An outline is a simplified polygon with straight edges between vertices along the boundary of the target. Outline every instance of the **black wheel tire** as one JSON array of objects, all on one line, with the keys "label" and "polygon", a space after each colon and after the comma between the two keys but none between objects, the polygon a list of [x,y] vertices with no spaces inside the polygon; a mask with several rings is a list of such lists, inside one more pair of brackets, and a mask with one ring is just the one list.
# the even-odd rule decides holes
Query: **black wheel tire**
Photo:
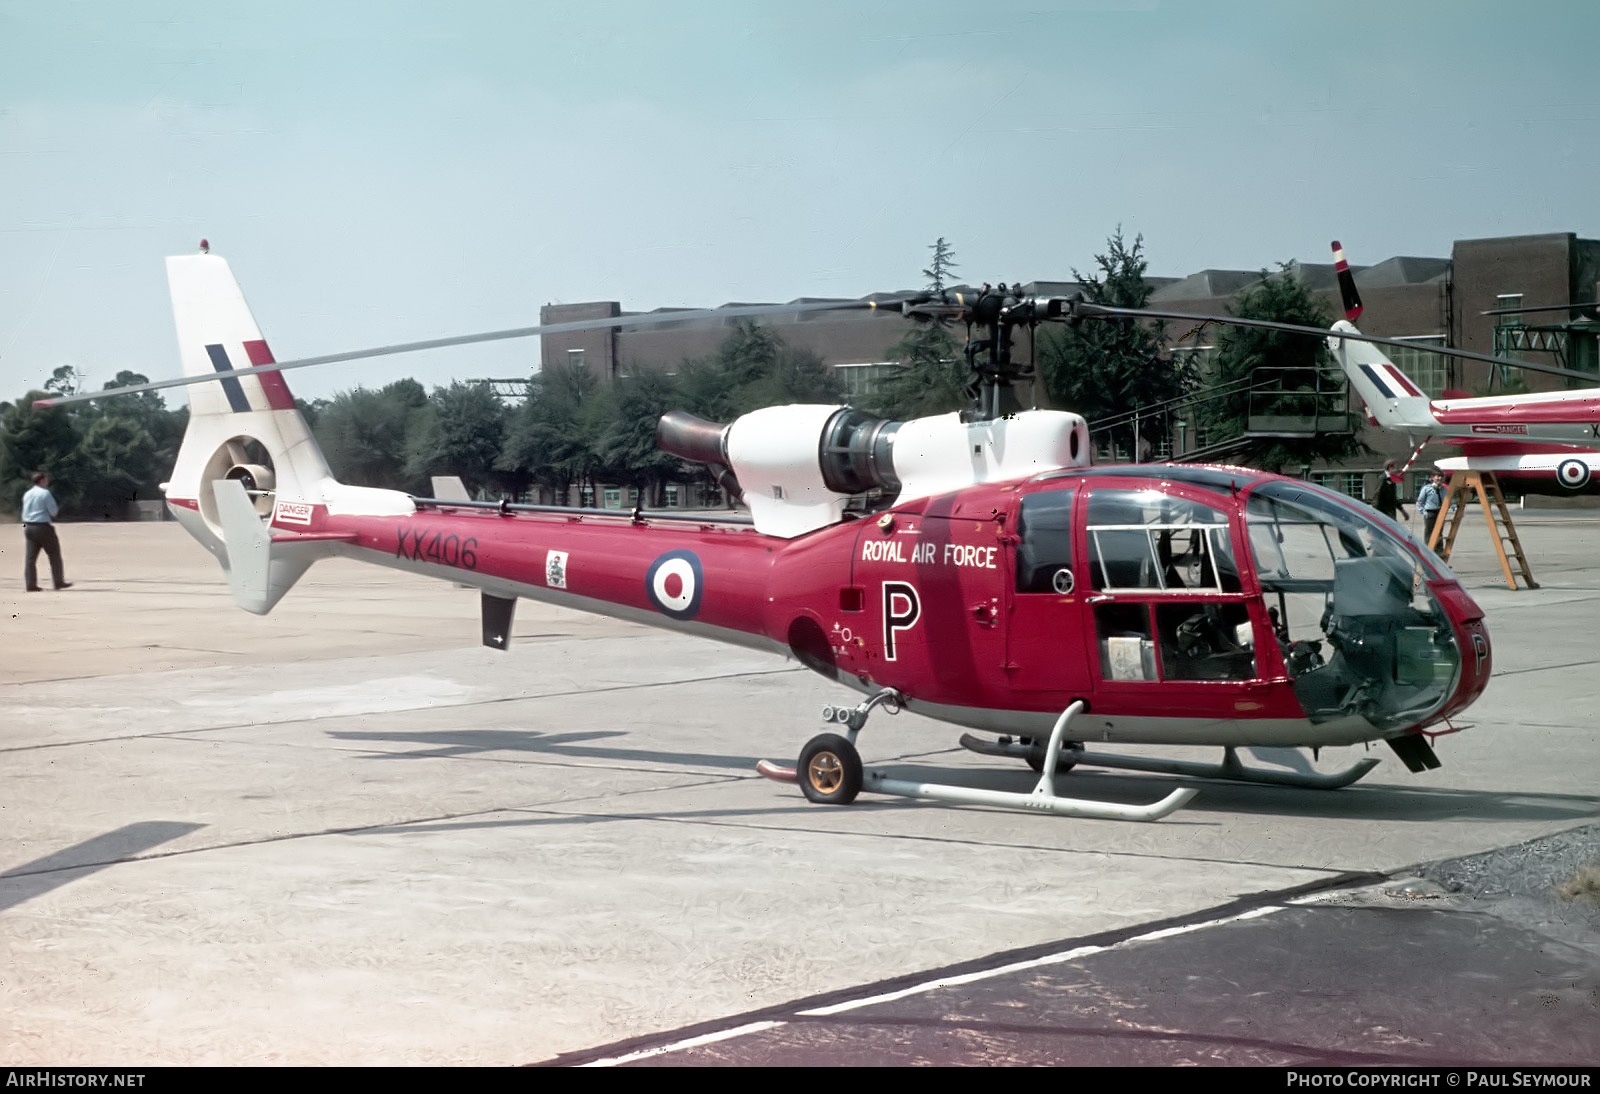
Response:
[{"label": "black wheel tire", "polygon": [[857,750],[846,738],[833,734],[822,734],[809,741],[800,753],[797,769],[798,782],[808,801],[821,804],[845,805],[854,801],[861,789],[863,781],[863,766]]},{"label": "black wheel tire", "polygon": [[[1030,740],[1026,761],[1029,767],[1036,773],[1043,773],[1048,743],[1048,739],[1036,739]],[[1065,774],[1073,769],[1078,761],[1071,754],[1082,750],[1082,745],[1074,742],[1063,742],[1057,762],[1056,774]]]}]

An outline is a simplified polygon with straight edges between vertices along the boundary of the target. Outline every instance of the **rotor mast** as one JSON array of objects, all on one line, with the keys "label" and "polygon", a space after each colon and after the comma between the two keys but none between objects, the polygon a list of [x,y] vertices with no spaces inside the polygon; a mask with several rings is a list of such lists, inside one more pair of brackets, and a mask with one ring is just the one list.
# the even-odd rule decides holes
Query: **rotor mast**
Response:
[{"label": "rotor mast", "polygon": [[[968,336],[964,351],[970,377],[967,388],[968,405],[960,414],[964,422],[992,421],[1025,409],[1016,388],[1022,384],[1032,385],[1036,377],[1032,351],[1033,329],[1040,320],[1051,316],[1050,301],[1017,295],[1017,288],[1001,283],[995,286],[985,285],[974,293],[968,290],[946,290],[904,304],[904,314],[913,319],[944,324],[955,320],[967,324]],[[1029,329],[1030,352],[1026,363],[1014,360],[1012,338],[1019,326]],[[1053,314],[1060,315],[1059,302]]]}]

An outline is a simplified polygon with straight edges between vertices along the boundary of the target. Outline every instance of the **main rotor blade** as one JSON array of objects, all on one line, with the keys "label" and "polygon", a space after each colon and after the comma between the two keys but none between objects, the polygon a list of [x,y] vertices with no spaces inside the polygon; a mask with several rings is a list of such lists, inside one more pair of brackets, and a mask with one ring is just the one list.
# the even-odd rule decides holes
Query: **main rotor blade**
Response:
[{"label": "main rotor blade", "polygon": [[905,298],[880,300],[815,302],[774,305],[744,305],[726,308],[657,312],[600,319],[581,320],[457,336],[337,353],[103,390],[34,400],[35,408],[46,408],[258,374],[472,344],[601,329],[639,327],[710,318],[752,318],[823,311],[901,310]]},{"label": "main rotor blade", "polygon": [[1600,375],[1515,359],[1499,357],[1443,346],[1421,345],[1414,341],[1374,336],[1325,328],[1245,318],[1126,308],[1080,302],[1069,302],[1063,306],[1063,312],[1088,318],[1126,317],[1131,318],[1153,318],[1192,321],[1201,325],[1213,323],[1329,338],[1347,338],[1374,344],[1424,350],[1449,356],[1584,380],[1592,386],[1600,385]]}]

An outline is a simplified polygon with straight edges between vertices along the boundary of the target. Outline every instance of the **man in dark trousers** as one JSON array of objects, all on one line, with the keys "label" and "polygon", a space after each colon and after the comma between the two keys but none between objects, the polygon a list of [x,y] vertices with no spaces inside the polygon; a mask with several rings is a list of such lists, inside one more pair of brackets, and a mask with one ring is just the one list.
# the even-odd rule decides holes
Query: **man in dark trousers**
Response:
[{"label": "man in dark trousers", "polygon": [[1428,482],[1418,492],[1414,505],[1422,518],[1422,539],[1427,542],[1442,507],[1446,491],[1443,472],[1436,469],[1430,473]]},{"label": "man in dark trousers", "polygon": [[1396,519],[1397,509],[1399,513],[1399,519],[1410,519],[1400,501],[1398,490],[1401,478],[1396,460],[1390,460],[1386,462],[1374,505],[1377,509],[1392,520]]},{"label": "man in dark trousers", "polygon": [[49,482],[46,472],[38,472],[33,477],[34,486],[24,494],[21,511],[26,543],[25,560],[25,587],[27,591],[41,591],[37,577],[37,556],[42,549],[50,561],[54,588],[58,590],[70,588],[72,584],[64,580],[63,566],[58,537],[52,523],[58,512],[58,505],[48,488]]}]

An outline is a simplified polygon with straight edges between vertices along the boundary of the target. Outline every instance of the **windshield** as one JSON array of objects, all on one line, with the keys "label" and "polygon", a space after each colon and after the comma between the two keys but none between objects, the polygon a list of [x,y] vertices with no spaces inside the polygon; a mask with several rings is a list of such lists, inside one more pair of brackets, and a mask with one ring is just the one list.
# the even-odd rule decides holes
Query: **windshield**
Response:
[{"label": "windshield", "polygon": [[1330,492],[1298,482],[1276,481],[1261,484],[1247,499],[1246,522],[1251,551],[1272,624],[1300,702],[1313,723],[1356,714],[1381,729],[1398,729],[1421,723],[1441,707],[1453,689],[1461,664],[1452,626],[1427,585],[1431,581],[1452,578],[1444,564],[1398,524]]}]

